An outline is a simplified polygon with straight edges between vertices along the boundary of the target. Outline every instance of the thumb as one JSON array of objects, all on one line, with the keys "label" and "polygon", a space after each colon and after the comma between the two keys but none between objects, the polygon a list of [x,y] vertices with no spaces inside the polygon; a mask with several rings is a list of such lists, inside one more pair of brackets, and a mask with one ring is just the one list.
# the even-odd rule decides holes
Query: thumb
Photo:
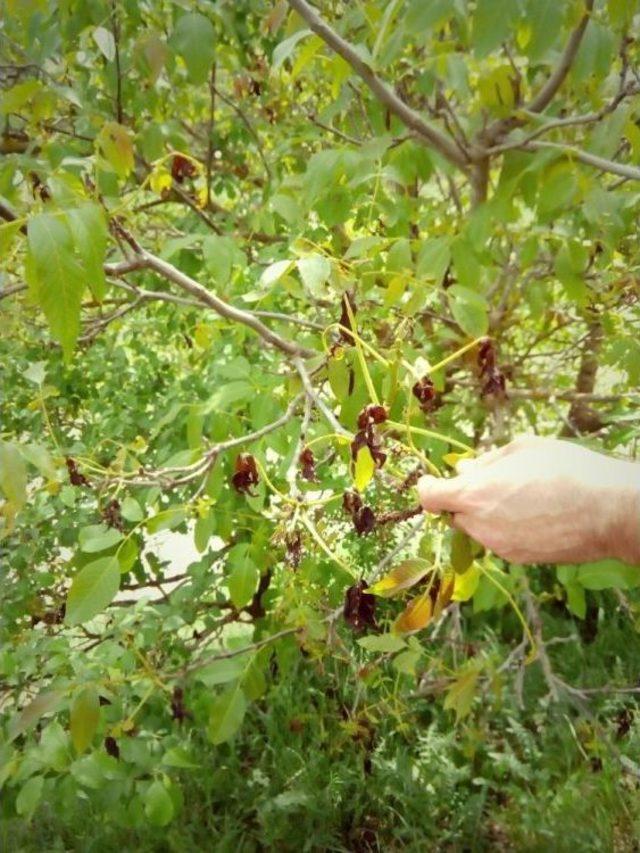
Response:
[{"label": "thumb", "polygon": [[417,484],[418,496],[424,510],[433,513],[439,513],[443,511],[456,512],[462,510],[461,499],[461,489],[458,477],[445,479],[431,476],[422,476]]}]

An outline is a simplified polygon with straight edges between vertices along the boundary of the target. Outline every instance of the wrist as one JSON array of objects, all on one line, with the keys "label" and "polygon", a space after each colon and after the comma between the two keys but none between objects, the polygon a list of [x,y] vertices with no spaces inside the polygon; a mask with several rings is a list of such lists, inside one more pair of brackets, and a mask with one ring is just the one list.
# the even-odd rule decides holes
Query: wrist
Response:
[{"label": "wrist", "polygon": [[611,486],[611,492],[608,497],[611,514],[611,522],[608,533],[607,552],[606,556],[611,556],[633,565],[640,566],[640,465],[633,463],[620,462],[619,478],[617,483]]}]

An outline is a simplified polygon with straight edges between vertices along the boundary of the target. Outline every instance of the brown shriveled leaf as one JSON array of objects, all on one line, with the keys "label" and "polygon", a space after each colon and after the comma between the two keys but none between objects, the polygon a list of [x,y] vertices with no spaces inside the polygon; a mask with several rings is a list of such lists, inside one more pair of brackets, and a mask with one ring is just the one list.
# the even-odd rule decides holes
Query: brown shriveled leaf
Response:
[{"label": "brown shriveled leaf", "polygon": [[404,611],[399,615],[394,624],[393,629],[395,633],[405,634],[418,632],[426,627],[431,620],[433,613],[433,605],[428,590],[408,603]]},{"label": "brown shriveled leaf", "polygon": [[399,564],[370,588],[370,592],[381,597],[391,597],[396,594],[415,585],[432,570],[432,564],[426,560],[419,558],[412,558],[404,561]]}]

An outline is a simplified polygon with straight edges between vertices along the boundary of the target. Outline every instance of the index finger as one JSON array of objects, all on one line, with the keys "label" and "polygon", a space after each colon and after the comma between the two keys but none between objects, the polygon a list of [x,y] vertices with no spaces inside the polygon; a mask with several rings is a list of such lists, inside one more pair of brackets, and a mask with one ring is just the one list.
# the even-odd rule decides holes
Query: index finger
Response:
[{"label": "index finger", "polygon": [[457,512],[463,510],[462,491],[462,477],[440,478],[427,475],[420,478],[417,485],[418,496],[424,510],[433,513],[439,513],[445,511]]}]

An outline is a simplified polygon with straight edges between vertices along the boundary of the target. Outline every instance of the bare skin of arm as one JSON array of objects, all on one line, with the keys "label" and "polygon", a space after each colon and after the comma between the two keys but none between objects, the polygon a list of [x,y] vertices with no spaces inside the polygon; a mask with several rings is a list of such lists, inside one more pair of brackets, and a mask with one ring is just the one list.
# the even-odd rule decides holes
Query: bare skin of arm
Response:
[{"label": "bare skin of arm", "polygon": [[502,558],[516,563],[574,563],[616,558],[640,567],[640,464],[609,457],[568,441],[537,437],[523,437],[473,460],[465,460],[458,465],[458,475],[447,480],[425,476],[418,482],[418,492],[423,508],[430,513],[453,512],[453,524]]}]

